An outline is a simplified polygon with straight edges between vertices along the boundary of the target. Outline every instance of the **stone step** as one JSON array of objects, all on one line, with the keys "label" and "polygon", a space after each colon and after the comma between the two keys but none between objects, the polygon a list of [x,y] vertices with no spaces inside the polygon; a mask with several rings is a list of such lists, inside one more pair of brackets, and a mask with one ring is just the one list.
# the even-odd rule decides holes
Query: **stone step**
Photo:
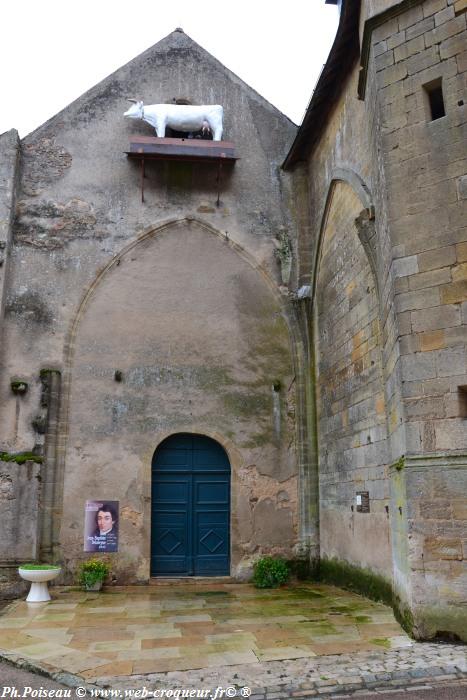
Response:
[{"label": "stone step", "polygon": [[151,577],[149,580],[149,585],[156,586],[185,585],[214,585],[235,584],[242,583],[229,576],[211,577],[204,577],[206,576],[198,577],[195,576],[191,577]]}]

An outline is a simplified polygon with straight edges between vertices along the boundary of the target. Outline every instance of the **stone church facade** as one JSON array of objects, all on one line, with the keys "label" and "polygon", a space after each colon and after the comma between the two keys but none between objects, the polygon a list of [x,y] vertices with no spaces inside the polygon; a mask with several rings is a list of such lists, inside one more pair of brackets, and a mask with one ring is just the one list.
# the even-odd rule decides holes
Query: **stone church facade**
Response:
[{"label": "stone church facade", "polygon": [[[465,638],[467,593],[466,548],[467,435],[466,30],[466,0],[373,0],[362,3],[342,0],[336,39],[299,129],[179,29],[114,73],[21,141],[14,130],[0,136],[0,366],[0,504],[3,536],[0,545],[0,584],[5,595],[15,591],[15,569],[22,560],[61,561],[67,583],[82,559],[86,501],[118,502],[119,550],[109,555],[116,584],[145,584],[152,575],[206,575],[201,550],[223,559],[221,574],[245,581],[259,555],[272,554],[317,566],[340,577],[360,574],[393,588],[393,604],[417,638],[449,633]],[[209,159],[143,159],[127,157],[130,142],[155,135],[149,124],[123,119],[127,97],[160,103],[220,104],[224,109],[224,140],[235,147],[236,163]],[[197,540],[175,561],[181,540],[197,531]],[[223,478],[208,455],[225,454]]]}]

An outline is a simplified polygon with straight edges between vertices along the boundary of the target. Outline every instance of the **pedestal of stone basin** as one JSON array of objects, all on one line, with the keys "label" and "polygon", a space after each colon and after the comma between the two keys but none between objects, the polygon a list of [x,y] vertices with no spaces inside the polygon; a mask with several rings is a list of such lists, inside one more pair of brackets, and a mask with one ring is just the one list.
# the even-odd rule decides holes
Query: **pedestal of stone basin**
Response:
[{"label": "pedestal of stone basin", "polygon": [[61,573],[61,567],[52,567],[45,569],[29,569],[20,567],[18,570],[19,575],[25,580],[31,582],[31,586],[30,591],[26,599],[28,603],[45,602],[51,601],[51,598],[48,589],[48,582],[54,579]]}]

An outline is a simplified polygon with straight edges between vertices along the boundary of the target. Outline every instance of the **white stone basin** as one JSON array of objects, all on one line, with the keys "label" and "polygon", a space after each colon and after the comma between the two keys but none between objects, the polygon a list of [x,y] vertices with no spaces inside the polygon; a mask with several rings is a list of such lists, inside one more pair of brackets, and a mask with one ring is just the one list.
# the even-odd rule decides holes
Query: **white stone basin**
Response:
[{"label": "white stone basin", "polygon": [[47,583],[57,577],[61,572],[61,567],[53,567],[46,569],[26,569],[19,566],[18,573],[23,579],[31,582],[31,587],[26,602],[46,602],[51,600],[51,599],[48,589]]}]

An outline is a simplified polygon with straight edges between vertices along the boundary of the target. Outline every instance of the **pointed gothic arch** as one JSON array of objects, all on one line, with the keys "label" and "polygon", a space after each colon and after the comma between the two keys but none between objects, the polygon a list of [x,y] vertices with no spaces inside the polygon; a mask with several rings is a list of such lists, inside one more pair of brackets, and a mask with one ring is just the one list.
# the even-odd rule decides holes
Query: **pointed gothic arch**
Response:
[{"label": "pointed gothic arch", "polygon": [[[78,342],[85,321],[88,325],[86,338],[88,345],[95,340],[90,330],[88,310],[95,304],[101,303],[99,299],[111,282],[113,275],[118,275],[130,264],[131,260],[156,241],[162,241],[174,238],[171,234],[176,231],[186,231],[187,227],[198,237],[207,234],[206,242],[211,237],[218,249],[222,248],[228,256],[234,254],[235,259],[241,259],[246,278],[257,281],[251,283],[257,285],[258,295],[253,290],[243,302],[248,303],[250,298],[261,304],[261,298],[270,299],[269,303],[277,310],[272,314],[279,336],[263,340],[271,346],[263,345],[261,352],[254,351],[255,363],[264,368],[266,364],[264,357],[272,359],[272,363],[276,362],[276,371],[271,367],[271,377],[277,378],[277,362],[284,362],[280,358],[286,352],[292,377],[303,373],[301,354],[303,350],[295,322],[293,305],[280,294],[276,284],[252,256],[239,245],[205,222],[189,217],[187,218],[170,220],[157,227],[150,227],[136,240],[131,242],[100,271],[84,295],[72,323],[68,337],[65,356],[64,389],[62,405],[62,417],[59,441],[59,467],[57,474],[59,483],[55,499],[55,529],[57,533],[56,542],[63,538],[63,523],[60,531],[60,518],[57,514],[62,510],[64,493],[70,493],[70,487],[78,477],[73,476],[77,468],[82,468],[76,454],[76,447],[83,449],[80,436],[74,427],[83,417],[83,410],[80,416],[70,414],[73,401],[75,379],[73,373],[77,371],[83,372],[83,365],[86,361],[84,357],[89,350],[82,340]],[[207,435],[206,422],[195,417],[192,421],[181,420],[176,429],[188,432],[194,430]],[[287,467],[289,460],[285,459],[278,460],[284,475],[277,478],[286,479],[298,468],[302,473],[304,469],[300,462],[300,444],[298,450],[298,457],[292,469],[293,459]],[[83,472],[82,482],[88,490],[92,488],[98,489],[99,482],[88,470],[87,475]],[[94,380],[97,385],[105,374],[108,387],[113,378],[107,369],[95,373]],[[224,429],[214,427],[213,432],[222,437],[220,442],[225,444],[228,439],[234,444],[236,440],[227,435]],[[73,451],[73,465],[65,467],[69,460],[66,446]],[[108,354],[117,369],[118,362],[112,355],[114,346],[110,345]],[[105,453],[93,457],[97,463],[106,460]],[[117,406],[114,410],[116,422],[120,419],[117,411],[127,409]],[[233,468],[242,462],[237,457],[232,463]],[[109,469],[106,462],[102,467],[98,463],[98,468],[104,471]],[[99,322],[96,328],[97,335],[103,332]],[[92,413],[92,392],[88,394],[90,402],[90,410]],[[286,381],[283,386],[294,386],[294,382]],[[105,325],[106,319],[102,314],[96,318],[101,319]],[[261,412],[261,408],[255,407],[254,415]],[[76,358],[79,358],[81,370],[76,365]],[[112,384],[110,388],[111,394],[117,385]],[[234,395],[232,398],[234,405],[238,398]],[[99,432],[102,427],[98,425],[94,428]],[[294,440],[289,441],[289,447],[294,444]],[[130,381],[135,382],[134,372]],[[249,371],[253,371],[254,365],[250,365]],[[165,432],[162,425],[160,435]],[[64,488],[65,477],[68,485]],[[135,519],[141,521],[142,515]],[[218,294],[217,299],[223,296]],[[78,545],[76,540],[74,546]]]}]

